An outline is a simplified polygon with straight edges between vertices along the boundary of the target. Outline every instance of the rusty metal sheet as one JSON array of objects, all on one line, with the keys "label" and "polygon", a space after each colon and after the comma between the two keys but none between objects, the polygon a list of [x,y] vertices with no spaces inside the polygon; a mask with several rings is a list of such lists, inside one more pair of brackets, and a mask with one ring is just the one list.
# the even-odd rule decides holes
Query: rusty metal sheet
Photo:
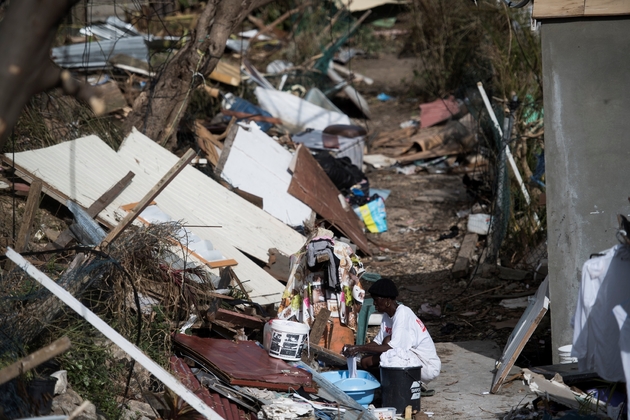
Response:
[{"label": "rusty metal sheet", "polygon": [[360,221],[352,209],[346,211],[342,206],[338,198],[341,194],[306,147],[300,144],[296,151],[297,158],[293,175],[288,191],[292,195],[303,202],[345,234],[349,238],[367,255],[371,254],[367,239],[360,226]]},{"label": "rusty metal sheet", "polygon": [[310,373],[291,366],[282,360],[270,357],[265,350],[261,348],[253,341],[233,341],[222,339],[203,338],[177,334],[173,338],[173,342],[181,349],[183,353],[187,354],[210,370],[226,379],[230,384],[263,388],[285,391],[302,387],[308,392],[318,392]]},{"label": "rusty metal sheet", "polygon": [[192,391],[210,407],[226,420],[257,420],[257,416],[253,413],[241,409],[234,403],[225,398],[221,397],[218,393],[209,390],[201,385],[187,364],[182,359],[175,356],[171,356],[170,361],[170,366],[175,375],[186,387]]}]

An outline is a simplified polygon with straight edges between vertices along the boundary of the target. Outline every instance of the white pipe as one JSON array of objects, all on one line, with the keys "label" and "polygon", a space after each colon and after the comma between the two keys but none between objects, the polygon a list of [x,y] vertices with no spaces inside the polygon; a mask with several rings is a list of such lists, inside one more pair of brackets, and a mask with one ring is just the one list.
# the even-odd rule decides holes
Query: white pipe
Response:
[{"label": "white pipe", "polygon": [[139,349],[116,331],[60,286],[26,260],[18,253],[8,246],[6,256],[86,320],[162,382],[207,419],[216,420],[223,420],[225,419],[203,402],[200,398],[187,388],[171,374],[147,356]]},{"label": "white pipe", "polygon": [[[527,205],[531,205],[531,198],[526,188],[513,156],[509,147],[509,145],[506,141],[505,148],[505,152],[511,167],[519,185]],[[503,132],[500,126],[490,103],[489,99],[481,82],[478,82],[477,85],[486,107],[494,125],[496,130],[499,132],[499,136],[503,139]],[[538,226],[539,223],[538,215],[534,213],[534,218]]]}]

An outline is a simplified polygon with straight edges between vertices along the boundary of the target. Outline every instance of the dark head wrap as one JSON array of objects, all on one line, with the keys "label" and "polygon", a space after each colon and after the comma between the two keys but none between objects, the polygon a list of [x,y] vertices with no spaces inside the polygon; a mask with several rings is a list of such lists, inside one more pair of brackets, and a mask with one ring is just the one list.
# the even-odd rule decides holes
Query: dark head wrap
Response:
[{"label": "dark head wrap", "polygon": [[387,278],[382,278],[374,283],[368,290],[368,291],[372,297],[378,297],[395,299],[398,295],[398,291],[396,286],[392,280]]}]

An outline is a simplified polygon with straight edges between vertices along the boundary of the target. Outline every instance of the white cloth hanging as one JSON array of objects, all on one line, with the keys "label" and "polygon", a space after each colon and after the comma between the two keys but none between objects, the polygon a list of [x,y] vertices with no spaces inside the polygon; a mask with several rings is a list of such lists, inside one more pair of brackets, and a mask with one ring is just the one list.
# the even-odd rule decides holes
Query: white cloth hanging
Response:
[{"label": "white cloth hanging", "polygon": [[580,371],[594,371],[605,380],[612,381],[625,381],[626,377],[622,365],[622,357],[620,349],[620,332],[613,308],[625,301],[630,300],[630,249],[620,244],[602,253],[605,255],[585,261],[582,272],[582,277],[574,321],[574,332],[572,356],[577,357]]}]

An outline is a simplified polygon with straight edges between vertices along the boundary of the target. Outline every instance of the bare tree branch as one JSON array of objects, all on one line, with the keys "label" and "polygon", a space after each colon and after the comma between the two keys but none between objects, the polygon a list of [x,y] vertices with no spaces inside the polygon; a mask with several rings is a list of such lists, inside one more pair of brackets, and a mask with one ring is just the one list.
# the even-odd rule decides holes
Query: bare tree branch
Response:
[{"label": "bare tree branch", "polygon": [[60,86],[68,93],[89,104],[96,113],[103,110],[103,104],[96,96],[96,90],[71,78],[69,73],[61,70],[50,60],[50,53],[57,29],[63,18],[78,0],[14,0],[8,5],[4,19],[0,23],[0,151],[4,150],[4,145],[23,108],[34,94]]},{"label": "bare tree branch", "polygon": [[176,134],[177,128],[189,102],[191,92],[202,80],[199,74],[207,74],[214,69],[223,53],[227,39],[234,30],[253,10],[271,2],[273,0],[247,0],[233,1],[209,0],[201,15],[190,42],[180,49],[173,59],[168,63],[158,79],[154,81],[150,89],[140,94],[134,103],[133,110],[125,122],[125,131],[128,132],[135,127],[157,142],[172,150],[176,144]]}]

